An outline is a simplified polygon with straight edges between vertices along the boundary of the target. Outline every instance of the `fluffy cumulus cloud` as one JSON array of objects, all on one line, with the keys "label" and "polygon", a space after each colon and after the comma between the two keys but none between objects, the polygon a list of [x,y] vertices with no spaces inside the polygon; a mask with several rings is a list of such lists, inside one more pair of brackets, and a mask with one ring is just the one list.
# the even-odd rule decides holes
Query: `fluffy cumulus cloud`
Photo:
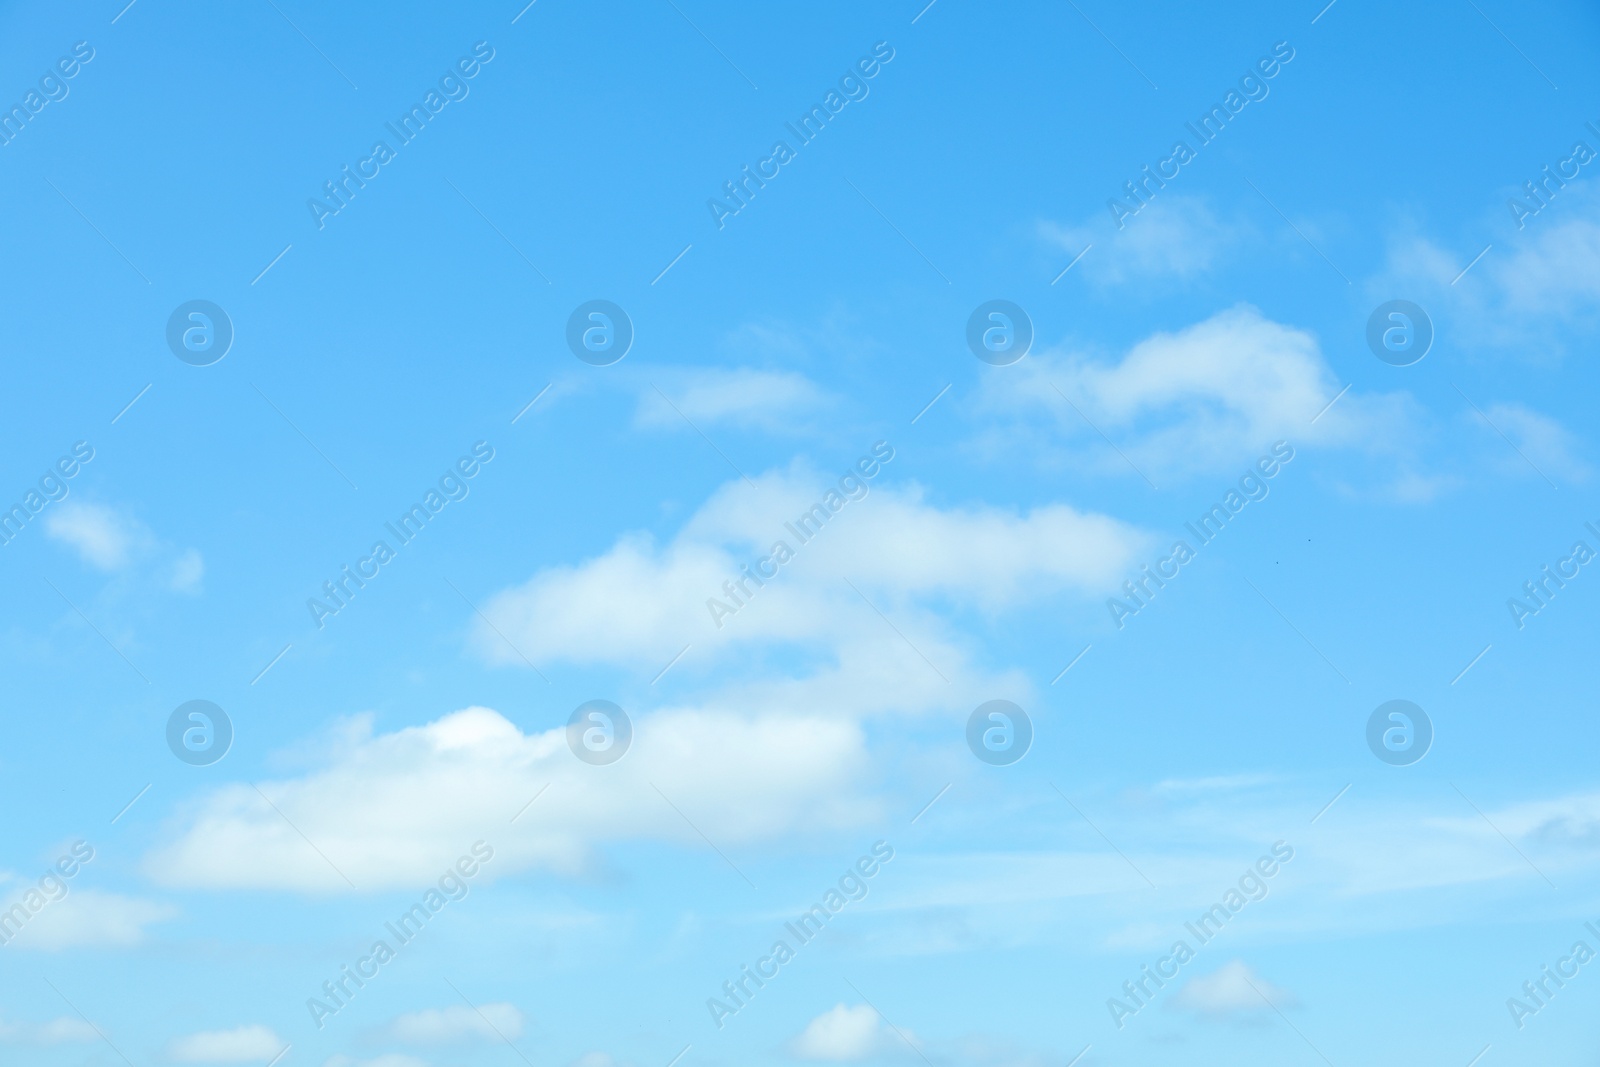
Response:
[{"label": "fluffy cumulus cloud", "polygon": [[812,1019],[792,1043],[793,1054],[800,1059],[820,1061],[841,1062],[861,1060],[873,1054],[880,1045],[882,1027],[877,1013],[867,1004],[849,1007],[841,1003]]},{"label": "fluffy cumulus cloud", "polygon": [[1224,1018],[1292,1006],[1296,1000],[1288,991],[1270,984],[1242,961],[1234,960],[1213,973],[1192,978],[1181,987],[1171,1002],[1175,1008],[1194,1011],[1206,1016]]},{"label": "fluffy cumulus cloud", "polygon": [[1149,420],[1155,423],[1140,450],[1159,448],[1173,452],[1185,442],[1244,447],[1308,426],[1311,419],[1338,391],[1311,335],[1268,320],[1252,308],[1240,307],[1178,332],[1157,334],[1133,347],[1122,361],[1111,366],[1081,361],[1069,366],[1062,391],[1088,403],[1091,414],[1117,427],[1136,426]]},{"label": "fluffy cumulus cloud", "polygon": [[[879,812],[865,721],[874,715],[938,716],[953,724],[998,691],[1025,698],[1030,683],[1014,671],[989,671],[948,610],[994,613],[1066,594],[1092,612],[1146,541],[1141,533],[1112,519],[1053,503],[1028,510],[932,505],[914,485],[894,485],[880,466],[868,480],[862,464],[826,478],[801,467],[761,477],[758,491],[734,481],[717,492],[667,545],[625,535],[596,559],[548,568],[487,601],[478,647],[492,660],[618,664],[638,670],[641,686],[685,650],[678,678],[712,678],[687,702],[658,698],[627,708],[633,722],[633,746],[617,764],[597,769],[573,758],[562,725],[525,731],[491,708],[469,707],[425,724],[374,735],[360,718],[325,763],[294,778],[218,788],[203,799],[169,840],[146,856],[145,868],[157,881],[175,886],[270,887],[314,893],[425,885],[480,837],[496,850],[487,878],[530,867],[570,874],[588,869],[607,842],[647,838],[703,848],[700,831],[724,849],[865,824]],[[768,564],[766,587],[744,580],[742,599],[728,587],[779,542],[788,542],[793,558]],[[740,605],[737,612],[713,618],[711,600]],[[813,527],[804,540],[788,527],[804,515]],[[508,823],[537,794],[537,812]]]},{"label": "fluffy cumulus cloud", "polygon": [[176,1039],[169,1045],[167,1058],[175,1063],[194,1064],[257,1064],[269,1062],[286,1048],[287,1043],[268,1027],[261,1025],[246,1025],[231,1029],[200,1032]]},{"label": "fluffy cumulus cloud", "polygon": [[[494,710],[475,706],[430,723],[370,737],[321,770],[290,780],[223,787],[208,796],[176,839],[146,856],[145,870],[163,884],[217,888],[267,887],[315,892],[339,892],[387,888],[424,888],[480,838],[495,852],[478,877],[487,879],[531,867],[577,873],[589,863],[594,845],[625,839],[648,838],[704,847],[688,820],[727,849],[804,828],[849,826],[872,815],[876,806],[857,791],[866,764],[862,732],[853,723],[816,717],[752,716],[670,708],[635,718],[632,746],[623,760],[601,769],[577,761],[568,747],[564,727],[526,734]],[[510,822],[537,795],[533,810]]]},{"label": "fluffy cumulus cloud", "polygon": [[[1152,478],[1223,469],[1246,462],[1278,438],[1297,446],[1369,444],[1404,427],[1410,407],[1404,397],[1351,393],[1339,397],[1342,385],[1321,354],[1317,340],[1307,332],[1272,321],[1252,307],[1242,305],[1175,332],[1159,332],[1134,345],[1121,360],[1106,361],[1064,351],[1044,352],[985,380],[982,408],[992,413],[1015,414],[1020,409],[1042,409],[1053,415],[1058,428],[1093,451],[1101,468],[1132,476],[1136,470]],[[1105,447],[1100,434],[1117,444]]]},{"label": "fluffy cumulus cloud", "polygon": [[635,421],[637,426],[693,432],[696,427],[724,424],[773,432],[792,432],[802,428],[832,400],[807,377],[790,371],[769,371],[746,368],[723,369],[701,368],[659,374],[641,390]]},{"label": "fluffy cumulus cloud", "polygon": [[[994,612],[1063,593],[1091,597],[1113,587],[1145,538],[1138,530],[1114,519],[1055,503],[1024,511],[984,506],[935,506],[916,486],[895,482],[892,461],[870,481],[856,475],[841,492],[842,474],[823,475],[801,465],[759,477],[756,491],[736,480],[723,487],[664,545],[644,535],[622,535],[607,552],[581,563],[552,566],[489,600],[477,639],[483,654],[496,661],[606,663],[657,669],[692,641],[703,655],[726,655],[738,645],[757,642],[844,647],[861,631],[881,634],[883,625],[861,601],[862,592],[894,605],[938,601]],[[739,611],[731,618],[707,605],[711,599]],[[762,586],[744,575],[749,566],[768,576]]]},{"label": "fluffy cumulus cloud", "polygon": [[396,1039],[417,1044],[443,1044],[473,1038],[513,1040],[521,1036],[525,1022],[524,1014],[513,1005],[506,1003],[486,1003],[477,1007],[451,1006],[441,1009],[427,1009],[401,1015],[390,1024],[389,1030]]},{"label": "fluffy cumulus cloud", "polygon": [[46,518],[46,531],[51,538],[74,549],[85,562],[101,570],[108,571],[120,569],[128,562],[133,543],[140,533],[131,521],[112,509],[102,505],[77,501],[68,501],[49,512]]}]

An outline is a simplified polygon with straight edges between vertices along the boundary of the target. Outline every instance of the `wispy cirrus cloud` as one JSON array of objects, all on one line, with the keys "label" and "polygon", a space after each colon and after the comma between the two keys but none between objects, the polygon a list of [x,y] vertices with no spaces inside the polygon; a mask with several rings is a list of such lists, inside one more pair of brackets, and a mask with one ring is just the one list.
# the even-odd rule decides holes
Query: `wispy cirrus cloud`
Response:
[{"label": "wispy cirrus cloud", "polygon": [[1497,402],[1489,405],[1480,412],[1472,410],[1464,411],[1461,417],[1469,421],[1482,432],[1495,435],[1492,444],[1509,443],[1512,449],[1498,448],[1497,468],[1509,473],[1530,477],[1541,474],[1561,482],[1580,484],[1587,482],[1592,474],[1591,466],[1579,457],[1583,446],[1579,438],[1555,419],[1516,402]]},{"label": "wispy cirrus cloud", "polygon": [[808,427],[836,400],[805,376],[791,371],[709,368],[677,368],[652,375],[652,382],[640,390],[634,424],[640,428],[691,431],[694,427],[723,425],[779,433],[794,433]]},{"label": "wispy cirrus cloud", "polygon": [[0,1019],[0,1042],[16,1044],[53,1045],[73,1043],[93,1043],[101,1040],[99,1032],[90,1024],[81,1019],[72,1017],[59,1017],[44,1023],[7,1023]]},{"label": "wispy cirrus cloud", "polygon": [[1139,213],[1137,224],[1118,230],[1101,211],[1076,226],[1041,220],[1037,226],[1038,237],[1060,255],[1064,265],[1083,252],[1083,258],[1072,267],[1073,273],[1097,286],[1131,286],[1143,283],[1188,282],[1210,273],[1252,234],[1247,222],[1220,219],[1205,197],[1169,193],[1154,200]]},{"label": "wispy cirrus cloud", "polygon": [[1507,226],[1497,235],[1489,231],[1473,245],[1444,241],[1411,225],[1390,236],[1385,264],[1364,285],[1373,301],[1402,296],[1426,307],[1438,328],[1440,341],[1476,353],[1485,353],[1547,367],[1600,330],[1600,192],[1591,181],[1571,187],[1519,230]]},{"label": "wispy cirrus cloud", "polygon": [[195,549],[180,550],[156,537],[147,526],[125,510],[94,502],[73,499],[65,501],[48,512],[45,522],[47,535],[53,540],[69,548],[87,565],[106,573],[126,573],[135,570],[175,592],[191,595],[201,592],[205,567],[201,553]]}]

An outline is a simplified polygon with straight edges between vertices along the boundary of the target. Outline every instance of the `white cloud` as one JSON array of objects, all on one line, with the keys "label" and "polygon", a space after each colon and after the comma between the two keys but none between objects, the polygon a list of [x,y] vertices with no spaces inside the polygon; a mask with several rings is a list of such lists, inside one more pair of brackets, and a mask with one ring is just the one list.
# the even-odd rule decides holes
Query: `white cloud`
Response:
[{"label": "white cloud", "polygon": [[[613,841],[643,838],[703,847],[684,815],[723,849],[870,821],[876,814],[862,717],[876,714],[937,715],[955,722],[998,691],[1025,700],[1031,683],[1013,670],[997,676],[978,669],[940,611],[950,602],[992,612],[1065,592],[1086,597],[1113,586],[1145,539],[1115,520],[1052,504],[1023,513],[996,508],[934,508],[915,487],[890,488],[880,472],[869,495],[844,505],[806,545],[784,527],[822,497],[830,483],[798,470],[764,476],[759,495],[737,482],[722,488],[665,547],[627,536],[595,561],[545,570],[484,606],[494,625],[478,635],[488,655],[520,663],[505,638],[540,658],[624,663],[656,674],[692,639],[699,645],[676,670],[682,675],[749,643],[802,647],[805,672],[721,670],[717,690],[688,705],[631,706],[634,746],[621,762],[601,770],[583,765],[569,751],[562,726],[525,733],[492,709],[468,708],[423,725],[374,736],[364,719],[320,768],[261,786],[275,809],[250,785],[228,785],[206,796],[175,838],[147,855],[144,868],[159,882],[179,886],[276,888],[325,893],[395,887],[425,888],[488,827],[501,826],[546,785],[536,812],[494,835],[489,877],[530,867],[574,874],[594,863],[593,850]],[[797,554],[719,633],[704,605],[780,537],[792,542]],[[296,829],[338,866],[333,870]]]},{"label": "white cloud", "polygon": [[1039,224],[1039,234],[1071,260],[1089,246],[1093,246],[1072,269],[1096,284],[1109,285],[1175,277],[1187,280],[1212,269],[1219,258],[1242,238],[1241,227],[1218,219],[1204,198],[1173,194],[1156,198],[1120,231],[1111,225],[1108,213],[1099,212],[1083,226],[1069,227],[1047,221]]},{"label": "white cloud", "polygon": [[[1515,911],[1525,921],[1569,921],[1570,914],[1546,884],[1588,884],[1600,869],[1600,793],[1590,792],[1508,803],[1475,796],[1483,815],[1452,792],[1424,800],[1401,790],[1343,796],[1318,819],[1313,839],[1303,839],[1286,824],[1286,812],[1302,811],[1301,824],[1324,808],[1343,782],[1320,782],[1310,789],[1283,779],[1245,790],[1119,790],[1115,796],[1072,795],[1118,849],[1040,850],[1037,843],[1065,807],[1055,794],[1009,809],[1004,832],[1011,849],[896,856],[893,895],[868,897],[877,951],[910,956],[1028,946],[1095,944],[1156,959],[1181,938],[1195,945],[1186,928],[1234,889],[1252,902],[1226,929],[1234,952],[1306,941],[1381,936],[1395,931],[1475,927]],[[1247,990],[1232,972],[1214,981],[1217,989]],[[1280,834],[1295,853],[1268,852]],[[1244,873],[1274,871],[1243,884]],[[1276,856],[1275,866],[1257,867],[1263,856]],[[1160,888],[1151,888],[1130,863]]]},{"label": "white cloud", "polygon": [[145,927],[173,917],[177,910],[169,905],[94,889],[74,889],[64,898],[48,903],[28,920],[8,944],[23,949],[51,951],[77,947],[126,947],[140,944],[145,939]]},{"label": "white cloud", "polygon": [[1242,961],[1234,960],[1211,974],[1192,978],[1181,987],[1171,1002],[1174,1007],[1216,1017],[1225,1017],[1291,1006],[1296,1002],[1292,994],[1265,981]]},{"label": "white cloud", "polygon": [[792,1042],[793,1053],[800,1059],[840,1062],[865,1059],[879,1047],[881,1028],[877,1012],[865,1004],[850,1008],[841,1003],[812,1019],[801,1033]]},{"label": "white cloud", "polygon": [[1428,311],[1442,340],[1465,349],[1498,348],[1521,361],[1550,363],[1600,325],[1600,185],[1591,183],[1568,190],[1524,226],[1494,239],[1480,261],[1472,264],[1479,248],[1445,248],[1426,236],[1411,231],[1391,238],[1386,266],[1366,286],[1374,302],[1399,296],[1416,301]]},{"label": "white cloud", "polygon": [[[1146,539],[1139,531],[1114,519],[1054,503],[1025,512],[982,506],[943,508],[927,503],[920,488],[890,485],[892,464],[877,475],[866,498],[845,504],[816,537],[803,544],[789,527],[834,485],[801,466],[760,476],[758,493],[738,481],[728,483],[664,546],[642,535],[624,535],[606,553],[582,563],[545,568],[524,584],[491,597],[483,611],[493,626],[478,624],[477,646],[493,662],[603,662],[658,669],[692,641],[703,655],[725,655],[735,644],[753,642],[845,647],[865,631],[882,632],[882,621],[860,616],[864,605],[845,580],[896,603],[941,598],[993,612],[1062,592],[1091,597],[1114,587]],[[769,555],[779,540],[796,556],[760,589],[746,581],[752,607],[717,626],[706,603],[711,597],[735,606],[723,584],[741,578],[741,568]],[[783,610],[765,610],[781,600]]]},{"label": "white cloud", "polygon": [[1588,480],[1591,470],[1576,454],[1580,446],[1575,436],[1555,420],[1516,403],[1503,402],[1489,405],[1481,415],[1474,410],[1467,415],[1484,431],[1494,433],[1498,445],[1502,433],[1516,451],[1501,456],[1500,467],[1533,477],[1536,472],[1572,483],[1581,483]]},{"label": "white cloud", "polygon": [[1548,226],[1535,229],[1531,240],[1511,249],[1509,255],[1493,261],[1488,272],[1495,280],[1507,306],[1524,315],[1568,317],[1591,311],[1600,300],[1600,196],[1574,205],[1575,217],[1551,219]]},{"label": "white cloud", "polygon": [[[702,849],[701,839],[663,795],[724,849],[806,828],[849,826],[872,817],[877,806],[857,794],[866,763],[862,732],[853,723],[813,716],[744,715],[673,708],[635,716],[633,746],[620,762],[601,769],[581,764],[568,749],[564,726],[527,735],[490,708],[468,708],[428,724],[370,738],[325,769],[291,780],[260,783],[276,810],[251,786],[231,785],[209,794],[179,838],[145,857],[148,875],[165,884],[214,888],[264,887],[317,892],[346,892],[350,887],[306,841],[308,837],[359,889],[410,888],[420,894],[477,839],[484,838],[495,853],[478,880],[532,867],[573,873],[584,868],[595,845],[630,837],[672,841]],[[508,820],[538,795],[536,806],[512,825]]]},{"label": "white cloud", "polygon": [[[1494,814],[1494,823],[1509,835],[1546,846],[1562,846],[1600,853],[1600,793],[1583,793],[1548,799],[1516,803]],[[1469,822],[1468,827],[1477,828]]]},{"label": "white cloud", "polygon": [[[1059,427],[1097,452],[1101,468],[1134,477],[1128,463],[1151,478],[1225,469],[1248,462],[1278,439],[1294,445],[1371,445],[1403,428],[1410,414],[1405,398],[1348,392],[1329,408],[1342,389],[1311,334],[1269,320],[1253,307],[1240,305],[1179,331],[1157,333],[1134,345],[1119,362],[1106,363],[1078,354],[1044,352],[985,380],[982,407],[1012,414],[1019,408],[1040,408],[1052,413]],[[1101,446],[1101,432],[1117,443],[1116,450]]]},{"label": "white cloud", "polygon": [[50,538],[73,549],[86,564],[104,572],[128,572],[135,563],[145,565],[153,577],[169,590],[189,595],[200,594],[205,565],[201,553],[193,548],[181,551],[155,537],[149,529],[129,514],[106,505],[70,500],[51,508],[45,515],[46,532]]},{"label": "white cloud", "polygon": [[128,563],[132,546],[138,535],[138,528],[133,522],[107,506],[69,500],[48,511],[46,515],[46,530],[50,537],[75,549],[86,562],[100,570],[109,571],[120,569]]},{"label": "white cloud", "polygon": [[0,1022],[0,1041],[11,1043],[24,1043],[46,1045],[73,1043],[90,1043],[100,1040],[99,1034],[92,1025],[78,1018],[59,1017],[48,1022],[39,1024]]},{"label": "white cloud", "polygon": [[685,417],[695,428],[721,423],[767,430],[792,432],[825,408],[832,399],[805,376],[787,371],[766,371],[747,368],[708,368],[658,374],[652,384],[641,390],[635,421],[639,427],[694,431],[684,421]]},{"label": "white cloud", "polygon": [[[593,850],[623,839],[648,839],[704,848],[692,824],[725,849],[869,822],[877,813],[862,718],[880,714],[939,716],[953,723],[999,692],[1025,700],[1032,684],[1021,673],[981,671],[946,617],[949,604],[993,612],[1061,594],[1077,594],[1085,612],[1099,609],[1087,599],[1118,581],[1145,537],[1117,521],[1055,504],[1024,512],[982,507],[935,507],[914,487],[891,487],[879,472],[868,495],[840,506],[806,545],[785,528],[837,482],[798,469],[763,476],[759,494],[738,482],[723,487],[664,548],[642,537],[624,537],[597,560],[540,571],[529,583],[490,599],[480,640],[488,656],[520,664],[506,638],[535,659],[623,663],[652,678],[692,640],[696,646],[675,669],[681,677],[750,644],[796,650],[797,677],[746,654],[716,674],[718,688],[688,704],[630,705],[634,746],[620,763],[598,770],[574,759],[560,724],[525,732],[490,708],[467,708],[429,723],[374,736],[362,719],[325,765],[260,787],[234,784],[208,794],[173,839],[148,854],[144,867],[156,881],[181,887],[267,887],[321,893],[396,887],[423,890],[489,826],[496,855],[486,877],[531,868],[574,874],[593,865]],[[705,603],[783,537],[797,554],[719,631]],[[536,810],[510,827],[506,822],[546,785]]]},{"label": "white cloud", "polygon": [[184,552],[173,562],[170,583],[172,589],[177,592],[193,595],[200,593],[204,570],[202,555],[196,550],[190,549]]},{"label": "white cloud", "polygon": [[261,1025],[247,1025],[228,1030],[200,1032],[173,1040],[168,1050],[168,1058],[176,1063],[214,1064],[266,1063],[283,1051],[287,1043],[268,1027]]},{"label": "white cloud", "polygon": [[98,1040],[100,1035],[93,1025],[81,1019],[68,1017],[59,1017],[31,1029],[33,1040],[41,1044],[88,1043]]},{"label": "white cloud", "polygon": [[452,1006],[441,1009],[428,1009],[399,1016],[391,1023],[390,1032],[399,1040],[424,1044],[452,1042],[467,1037],[516,1039],[522,1035],[525,1018],[520,1010],[508,1003],[486,1003],[474,1009],[462,1006]]},{"label": "white cloud", "polygon": [[1239,307],[1175,333],[1158,333],[1134,346],[1122,362],[1112,367],[1078,362],[1067,381],[1094,405],[1094,411],[1120,425],[1151,413],[1194,407],[1211,408],[1190,418],[1239,423],[1249,440],[1258,441],[1277,431],[1285,415],[1299,425],[1306,422],[1338,391],[1311,335],[1267,320],[1253,308]]}]

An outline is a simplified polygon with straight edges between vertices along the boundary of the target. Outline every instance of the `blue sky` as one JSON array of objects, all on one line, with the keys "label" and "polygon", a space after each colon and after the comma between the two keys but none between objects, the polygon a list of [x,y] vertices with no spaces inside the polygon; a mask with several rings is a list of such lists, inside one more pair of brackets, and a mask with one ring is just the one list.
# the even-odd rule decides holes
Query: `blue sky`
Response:
[{"label": "blue sky", "polygon": [[[6,744],[0,750],[0,1060],[45,1066],[168,1063],[407,1067],[915,1064],[1042,1067],[1187,1063],[1590,1063],[1600,985],[1600,795],[1588,671],[1600,535],[1592,420],[1600,247],[1600,18],[1580,3],[1117,5],[532,3],[371,12],[265,0],[231,6],[122,1],[3,10],[0,181],[8,199],[0,505],[15,509],[2,546]],[[1396,367],[1367,345],[1369,317],[1396,299],[1423,308],[1434,336],[1422,360]],[[1423,758],[1396,766],[1368,747],[1368,718],[1392,699],[1423,708],[1434,736]],[[968,749],[968,718],[994,699],[1023,708],[1033,736],[1022,758],[996,765]],[[599,299],[623,309],[634,337],[620,361],[582,360],[566,340],[574,310]],[[967,321],[993,299],[1022,308],[1033,343],[1015,362],[976,359]],[[221,359],[179,358],[167,326],[193,300],[222,308],[233,337]],[[573,712],[594,699],[623,708],[632,734],[620,760],[593,760]],[[181,759],[182,737],[191,700],[220,707],[233,733],[225,754]],[[764,166],[767,183],[735,205],[724,185]],[[788,927],[815,905],[827,925],[804,942]],[[817,106],[831,117],[809,141],[790,129]],[[428,121],[409,141],[390,129],[417,105]],[[1209,541],[1189,529],[1214,508],[1227,520]],[[1220,933],[1189,930],[1217,904]],[[821,533],[790,532],[817,505]]]}]

